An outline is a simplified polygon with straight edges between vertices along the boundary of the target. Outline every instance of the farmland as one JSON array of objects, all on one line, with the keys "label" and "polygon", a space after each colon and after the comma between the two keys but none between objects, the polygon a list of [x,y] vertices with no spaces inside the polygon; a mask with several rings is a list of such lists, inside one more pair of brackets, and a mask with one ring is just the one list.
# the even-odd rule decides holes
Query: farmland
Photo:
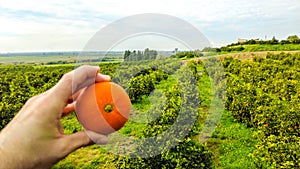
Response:
[{"label": "farmland", "polygon": [[[299,124],[300,118],[299,106],[300,88],[299,77],[300,55],[299,51],[289,52],[267,52],[259,53],[250,51],[251,45],[248,50],[238,53],[228,53],[220,56],[224,70],[224,74],[219,70],[208,70],[207,64],[212,65],[216,63],[216,59],[208,57],[204,60],[187,59],[186,64],[182,64],[182,59],[175,58],[164,60],[125,62],[117,62],[97,63],[101,68],[102,73],[110,75],[114,81],[122,85],[127,91],[132,101],[134,110],[128,123],[119,132],[124,135],[133,138],[144,138],[155,137],[155,142],[163,142],[162,138],[156,137],[165,131],[176,132],[186,128],[188,133],[175,142],[167,143],[166,147],[171,146],[168,150],[156,154],[156,149],[146,144],[148,142],[140,142],[136,149],[125,156],[118,155],[109,151],[102,146],[96,145],[78,149],[52,168],[300,168],[299,146],[300,136]],[[0,107],[1,117],[0,130],[4,127],[22,107],[28,98],[47,90],[57,83],[63,74],[74,69],[74,61],[67,64],[53,64],[47,66],[40,64],[31,64],[26,62],[21,65],[17,64],[13,65],[7,64],[0,66]],[[199,139],[201,131],[205,128],[204,124],[208,118],[213,96],[217,93],[220,100],[224,99],[225,110],[220,118],[220,122],[216,121],[216,128],[203,143]],[[76,118],[75,112],[61,120],[66,133],[70,134],[83,129]],[[167,130],[182,117],[183,121],[193,117],[197,119],[192,126],[183,125],[173,130]],[[144,150],[147,146],[147,153],[154,153],[155,155],[145,158],[129,158],[128,156]],[[226,79],[226,88],[218,85]],[[43,63],[51,61],[49,56]],[[212,89],[212,85],[217,88],[216,93]],[[194,84],[194,88],[187,88]],[[158,112],[159,116],[154,119],[150,118],[156,117]],[[226,90],[226,98],[222,98],[225,94]],[[181,105],[185,105],[183,110]]]},{"label": "farmland", "polygon": [[116,51],[110,52],[81,52],[76,51],[72,52],[44,52],[12,53],[0,53],[0,65],[14,65],[18,64],[43,65],[72,64],[76,64],[76,62],[84,61],[89,62],[96,62],[105,61],[110,62],[117,61],[121,61],[123,57],[123,52]]}]

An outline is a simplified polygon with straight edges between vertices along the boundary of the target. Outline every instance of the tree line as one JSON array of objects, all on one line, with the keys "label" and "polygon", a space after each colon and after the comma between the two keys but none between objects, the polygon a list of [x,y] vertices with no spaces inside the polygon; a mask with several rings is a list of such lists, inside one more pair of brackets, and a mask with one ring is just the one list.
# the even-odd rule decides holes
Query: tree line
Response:
[{"label": "tree line", "polygon": [[219,48],[206,47],[201,51],[204,52],[227,52],[240,51],[244,51],[245,49],[246,48],[241,45],[256,45],[254,44],[263,45],[275,45],[280,44],[278,45],[293,44],[300,44],[300,38],[296,35],[291,35],[285,40],[278,40],[274,35],[273,38],[270,40],[261,40],[251,39],[244,42],[233,43]]},{"label": "tree line", "polygon": [[[215,47],[206,47],[201,50],[189,51],[177,51],[175,48],[174,54],[169,57],[173,58],[195,58],[199,57],[204,56],[203,52],[214,52],[218,53],[223,52],[234,52],[249,51],[250,49],[245,45],[266,45],[266,46],[270,45],[277,45],[296,44],[300,44],[300,38],[296,35],[291,35],[285,40],[279,40],[275,38],[275,36],[270,40],[263,40],[251,39],[244,42],[233,43],[219,48]],[[147,48],[143,51],[137,50],[129,51],[131,50],[126,50],[124,54],[124,60],[127,61],[153,60],[158,59],[156,60],[161,60],[163,56],[157,54],[159,53],[155,50],[151,50]],[[256,48],[250,50],[254,51],[279,50],[294,50],[293,48],[289,49],[285,48],[285,49],[272,48],[272,46],[271,47],[271,49],[267,48],[259,49]]]},{"label": "tree line", "polygon": [[158,52],[155,50],[151,50],[148,48],[147,48],[143,51],[138,50],[136,51],[137,50],[129,51],[131,50],[126,50],[124,54],[124,60],[127,61],[132,61],[149,60],[155,60],[157,58]]}]

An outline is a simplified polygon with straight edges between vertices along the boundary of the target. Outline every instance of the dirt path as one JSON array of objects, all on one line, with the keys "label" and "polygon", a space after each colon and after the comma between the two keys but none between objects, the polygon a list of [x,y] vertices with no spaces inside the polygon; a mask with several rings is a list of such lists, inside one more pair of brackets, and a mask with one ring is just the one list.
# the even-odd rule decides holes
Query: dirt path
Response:
[{"label": "dirt path", "polygon": [[300,50],[295,50],[297,51],[269,51],[251,52],[243,52],[233,53],[223,54],[211,56],[202,57],[189,59],[188,60],[184,60],[182,61],[183,65],[184,65],[188,64],[186,63],[192,60],[196,61],[203,60],[213,57],[216,57],[220,59],[224,59],[226,57],[232,57],[236,59],[245,60],[251,60],[255,57],[261,57],[265,58],[269,52],[270,53],[276,54],[283,53],[292,53],[290,54],[299,53],[300,51]]},{"label": "dirt path", "polygon": [[217,55],[216,57],[220,58],[221,59],[225,58],[226,57],[232,57],[237,59],[246,60],[251,60],[255,57],[266,57],[268,53],[278,54],[283,52],[284,53],[296,53],[300,52],[300,50],[295,50],[297,51],[269,51],[253,52],[246,52],[232,53]]}]

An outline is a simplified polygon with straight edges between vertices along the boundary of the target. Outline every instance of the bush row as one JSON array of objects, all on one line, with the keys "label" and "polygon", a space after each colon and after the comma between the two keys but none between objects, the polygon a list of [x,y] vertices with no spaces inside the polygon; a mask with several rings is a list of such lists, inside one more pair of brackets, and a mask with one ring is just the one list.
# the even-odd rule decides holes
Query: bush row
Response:
[{"label": "bush row", "polygon": [[300,157],[298,153],[300,148],[299,142],[300,138],[299,122],[300,120],[300,97],[299,69],[296,65],[299,60],[299,53],[295,54],[282,54],[277,55],[269,54],[266,59],[255,59],[253,63],[248,61],[242,62],[231,58],[225,59],[224,64],[226,68],[227,90],[227,98],[226,105],[227,109],[233,112],[235,118],[251,127],[255,127],[259,130],[255,135],[260,141],[252,155],[258,168],[300,168]]},{"label": "bush row", "polygon": [[[152,70],[143,75],[141,74],[135,77],[136,82],[141,86],[146,86],[150,84],[143,84],[146,83],[153,83],[155,84],[162,79],[157,77],[171,78],[175,78],[177,83],[174,84],[165,91],[164,92],[167,101],[161,105],[163,103],[158,102],[157,105],[152,105],[154,113],[160,112],[160,117],[146,124],[142,134],[142,138],[146,138],[145,140],[138,142],[139,146],[132,153],[141,155],[134,158],[117,156],[116,161],[117,168],[189,168],[212,168],[212,163],[211,154],[205,146],[197,142],[192,138],[199,133],[199,126],[201,125],[196,122],[199,114],[198,109],[200,101],[197,83],[197,78],[194,76],[196,72],[195,69],[197,63],[190,63],[189,66],[178,66],[178,63],[172,63],[168,65],[178,69],[173,69],[174,74],[165,74],[166,71],[162,72],[157,70],[155,71]],[[146,80],[152,76],[152,81]],[[147,156],[142,158],[141,156]]]}]

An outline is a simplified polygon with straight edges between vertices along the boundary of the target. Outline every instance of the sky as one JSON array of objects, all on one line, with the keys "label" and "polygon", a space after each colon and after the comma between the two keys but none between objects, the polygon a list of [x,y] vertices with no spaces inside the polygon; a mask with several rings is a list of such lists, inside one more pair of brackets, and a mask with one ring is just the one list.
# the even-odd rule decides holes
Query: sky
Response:
[{"label": "sky", "polygon": [[[218,47],[237,42],[238,38],[253,39],[257,38],[262,39],[270,39],[274,36],[280,40],[285,39],[291,35],[296,35],[300,36],[300,24],[299,20],[300,12],[300,0],[184,0],[153,0],[149,1],[131,0],[47,0],[40,1],[38,0],[0,0],[0,53],[11,52],[29,52],[52,51],[81,51],[87,43],[99,30],[116,21],[129,16],[146,13],[157,13],[170,15],[181,19],[191,24],[199,30],[209,41],[212,47]],[[152,45],[154,47],[158,45],[164,49],[173,48],[180,45],[162,38],[155,39],[145,35],[144,40],[148,42],[144,47]],[[114,47],[122,49],[127,48],[141,48],[140,44],[144,37],[133,37]]]}]

